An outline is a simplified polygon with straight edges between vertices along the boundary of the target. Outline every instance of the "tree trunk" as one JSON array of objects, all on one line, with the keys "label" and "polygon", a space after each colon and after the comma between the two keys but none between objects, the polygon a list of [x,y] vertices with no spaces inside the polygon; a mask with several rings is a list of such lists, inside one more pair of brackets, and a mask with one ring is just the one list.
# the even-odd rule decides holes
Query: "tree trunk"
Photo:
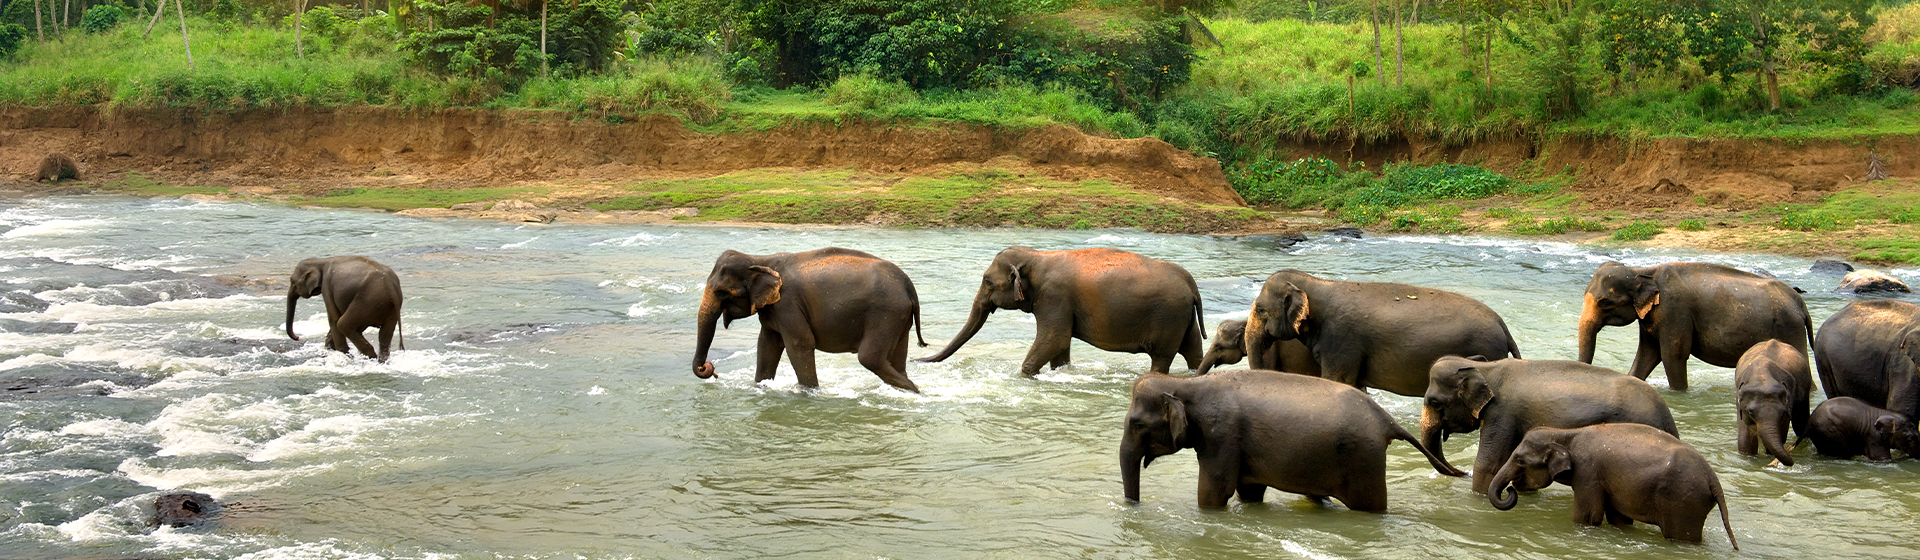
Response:
[{"label": "tree trunk", "polygon": [[194,62],[192,57],[191,46],[184,14],[184,10],[181,4],[183,0],[176,0],[172,3],[176,8],[176,13],[179,19],[182,34],[183,44],[185,50],[190,72],[195,70]]},{"label": "tree trunk", "polygon": [[302,17],[304,10],[304,0],[295,0],[294,24],[295,28],[296,48],[296,53],[298,58],[304,59],[303,37],[302,26]]},{"label": "tree trunk", "polygon": [[42,24],[42,17],[39,0],[30,0],[34,3],[35,17],[35,28],[38,39],[41,44],[45,43],[44,31]]},{"label": "tree trunk", "polygon": [[1483,67],[1486,77],[1487,93],[1490,97],[1493,93],[1493,89],[1494,77],[1491,71],[1491,63],[1493,32],[1490,27],[1485,34],[1484,49]]},{"label": "tree trunk", "polygon": [[1777,77],[1777,72],[1774,64],[1770,59],[1763,64],[1763,69],[1770,107],[1770,111],[1777,112],[1781,110],[1780,94]]},{"label": "tree trunk", "polygon": [[1371,12],[1370,19],[1373,32],[1373,40],[1372,45],[1375,58],[1375,64],[1373,69],[1379,81],[1383,86],[1385,83],[1384,61],[1380,42],[1381,38],[1379,19],[1378,0],[1370,0],[1369,4]]},{"label": "tree trunk", "polygon": [[542,2],[540,48],[542,64],[542,77],[548,76],[548,51],[547,26],[548,2],[544,0]]},{"label": "tree trunk", "polygon": [[1404,87],[1404,59],[1403,55],[1404,45],[1403,25],[1400,8],[1401,0],[1392,0],[1392,15],[1394,19],[1393,29],[1395,37],[1395,55],[1396,59],[1395,78],[1395,87]]},{"label": "tree trunk", "polygon": [[159,0],[156,7],[156,11],[154,15],[151,19],[143,34],[143,38],[149,37],[155,24],[161,19],[164,14],[164,9],[167,4],[167,0]]}]

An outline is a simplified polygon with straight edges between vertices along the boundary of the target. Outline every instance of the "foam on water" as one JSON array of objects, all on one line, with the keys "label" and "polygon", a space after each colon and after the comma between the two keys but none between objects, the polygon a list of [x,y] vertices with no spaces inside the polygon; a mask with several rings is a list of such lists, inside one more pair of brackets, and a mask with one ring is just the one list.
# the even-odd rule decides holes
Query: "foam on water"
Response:
[{"label": "foam on water", "polygon": [[12,239],[37,236],[76,236],[102,229],[110,224],[109,220],[99,219],[52,219],[26,225],[21,225],[4,233],[0,233],[0,238]]}]

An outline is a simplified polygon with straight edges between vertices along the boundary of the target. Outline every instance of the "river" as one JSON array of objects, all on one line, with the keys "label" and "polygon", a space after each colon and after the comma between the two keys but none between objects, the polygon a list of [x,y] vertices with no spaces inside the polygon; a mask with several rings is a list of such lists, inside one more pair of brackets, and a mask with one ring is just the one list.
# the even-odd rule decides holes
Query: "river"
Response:
[{"label": "river", "polygon": [[[520,224],[412,219],[376,212],[100,196],[0,200],[0,317],[20,324],[76,323],[73,333],[0,332],[0,383],[36,387],[0,395],[0,558],[488,559],[501,558],[1136,558],[1657,558],[1733,556],[1715,514],[1700,546],[1668,543],[1651,526],[1586,528],[1570,522],[1571,491],[1555,485],[1500,513],[1462,479],[1440,477],[1404,442],[1389,447],[1389,514],[1364,514],[1271,492],[1268,502],[1207,512],[1195,508],[1195,460],[1188,450],[1144,470],[1140,504],[1124,503],[1116,454],[1130,381],[1148,367],[1145,355],[1107,353],[1075,341],[1071,366],[1029,379],[1017,373],[1035,322],[1020,312],[998,312],[975,339],[946,363],[908,365],[922,395],[887,388],[847,354],[821,354],[819,390],[798,388],[787,365],[773,382],[751,384],[757,320],[738,321],[715,340],[716,381],[698,381],[689,370],[698,293],[716,255],[727,248],[757,254],[842,245],[895,261],[918,285],[931,352],[960,328],[983,269],[999,249],[1018,244],[1043,249],[1115,247],[1182,264],[1200,281],[1209,325],[1243,315],[1265,275],[1288,266],[1343,280],[1407,282],[1463,293],[1500,312],[1528,357],[1572,359],[1580,294],[1595,266],[1610,259],[1637,265],[1692,259],[1767,270],[1802,288],[1817,323],[1849,302],[1803,258],[1606,247],[1477,236],[1318,237],[1289,248],[1268,240],[1149,234],[1131,230],[917,229]],[[1803,449],[1794,468],[1771,468],[1734,450],[1732,370],[1692,362],[1692,392],[1662,391],[1686,440],[1707,455],[1724,484],[1744,557],[1912,557],[1920,547],[1920,460],[1881,464],[1820,458]],[[297,344],[283,335],[284,292],[229,286],[208,277],[283,278],[300,258],[364,253],[394,268],[404,281],[404,345],[388,365],[323,350],[324,306],[316,299],[301,302]],[[217,525],[149,529],[154,497],[171,490],[205,491],[229,505]],[[1596,363],[1621,370],[1633,356],[1630,327],[1603,330]],[[1374,391],[1373,396],[1409,430],[1417,430],[1419,400]],[[1446,443],[1455,465],[1470,466],[1474,434]]]}]

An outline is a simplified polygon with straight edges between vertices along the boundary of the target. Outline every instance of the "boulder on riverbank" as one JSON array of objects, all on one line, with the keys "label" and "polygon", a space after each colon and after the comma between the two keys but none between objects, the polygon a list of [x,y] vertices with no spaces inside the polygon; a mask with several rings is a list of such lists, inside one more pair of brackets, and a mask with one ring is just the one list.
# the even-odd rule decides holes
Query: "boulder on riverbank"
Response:
[{"label": "boulder on riverbank", "polygon": [[1892,276],[1877,271],[1865,270],[1859,270],[1846,274],[1837,290],[1843,293],[1862,294],[1885,293],[1912,293],[1910,287],[1902,281]]}]

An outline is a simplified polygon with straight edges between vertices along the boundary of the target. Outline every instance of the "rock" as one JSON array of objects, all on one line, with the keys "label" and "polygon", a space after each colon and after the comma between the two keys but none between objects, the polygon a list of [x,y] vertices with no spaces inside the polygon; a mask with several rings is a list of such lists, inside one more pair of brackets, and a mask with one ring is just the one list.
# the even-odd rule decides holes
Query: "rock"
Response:
[{"label": "rock", "polygon": [[0,332],[6,332],[26,334],[62,334],[71,333],[76,329],[77,323],[53,322],[37,323],[12,319],[0,318]]},{"label": "rock", "polygon": [[181,199],[193,202],[225,202],[229,199],[224,196],[205,194],[199,194],[186,194],[181,196]]},{"label": "rock", "polygon": [[1334,236],[1355,239],[1359,239],[1363,238],[1363,233],[1360,229],[1352,227],[1338,227],[1327,230],[1328,234]]},{"label": "rock", "polygon": [[698,216],[699,212],[698,208],[690,207],[682,207],[680,208],[673,208],[660,211],[664,216],[671,218],[674,217],[694,217]]},{"label": "rock", "polygon": [[219,513],[221,506],[213,497],[197,492],[175,492],[159,496],[155,502],[156,514],[155,525],[160,526],[185,527],[199,524],[210,520]]},{"label": "rock", "polygon": [[1768,278],[1778,278],[1775,274],[1768,270],[1760,267],[1755,267],[1749,272]]},{"label": "rock", "polygon": [[1857,294],[1899,292],[1904,293],[1911,293],[1911,289],[1902,281],[1889,275],[1875,271],[1867,270],[1858,270],[1845,275],[1838,289],[1839,292]]},{"label": "rock", "polygon": [[51,302],[39,299],[32,294],[25,291],[13,291],[0,294],[0,313],[41,312],[51,307]]},{"label": "rock", "polygon": [[57,182],[68,179],[79,180],[80,175],[77,163],[71,157],[60,153],[49,153],[40,163],[35,176],[35,181],[42,182]]},{"label": "rock", "polygon": [[1828,259],[1820,259],[1815,261],[1810,269],[1811,272],[1834,275],[1843,275],[1853,271],[1854,269],[1850,264],[1840,261]]},{"label": "rock", "polygon": [[538,209],[534,211],[520,214],[513,221],[545,224],[553,222],[558,216],[558,212],[548,209]]},{"label": "rock", "polygon": [[500,212],[529,211],[538,210],[539,207],[531,203],[525,201],[514,199],[497,202],[490,209],[491,211]]},{"label": "rock", "polygon": [[487,202],[471,202],[455,204],[449,207],[450,210],[461,211],[484,211],[493,203]]}]

